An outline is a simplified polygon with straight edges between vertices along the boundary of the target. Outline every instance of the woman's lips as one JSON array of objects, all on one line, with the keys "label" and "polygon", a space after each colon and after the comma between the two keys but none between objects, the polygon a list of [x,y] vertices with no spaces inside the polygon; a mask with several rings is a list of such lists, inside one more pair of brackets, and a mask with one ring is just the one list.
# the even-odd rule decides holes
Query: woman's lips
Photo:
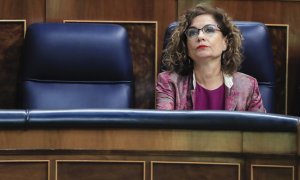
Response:
[{"label": "woman's lips", "polygon": [[197,49],[209,47],[205,45],[200,45],[196,47],[198,48]]}]

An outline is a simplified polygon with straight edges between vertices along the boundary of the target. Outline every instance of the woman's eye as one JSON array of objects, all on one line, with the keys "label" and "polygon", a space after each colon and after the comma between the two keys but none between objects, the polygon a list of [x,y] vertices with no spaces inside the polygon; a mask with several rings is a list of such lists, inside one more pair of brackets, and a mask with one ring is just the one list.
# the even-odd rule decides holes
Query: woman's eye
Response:
[{"label": "woman's eye", "polygon": [[215,32],[215,28],[213,27],[207,27],[206,29],[205,27],[205,32],[208,33],[214,33]]},{"label": "woman's eye", "polygon": [[198,35],[198,31],[195,29],[190,29],[187,34],[188,34],[189,37],[193,36],[197,36]]},{"label": "woman's eye", "polygon": [[191,33],[192,36],[198,35],[198,31],[196,30],[192,30]]}]

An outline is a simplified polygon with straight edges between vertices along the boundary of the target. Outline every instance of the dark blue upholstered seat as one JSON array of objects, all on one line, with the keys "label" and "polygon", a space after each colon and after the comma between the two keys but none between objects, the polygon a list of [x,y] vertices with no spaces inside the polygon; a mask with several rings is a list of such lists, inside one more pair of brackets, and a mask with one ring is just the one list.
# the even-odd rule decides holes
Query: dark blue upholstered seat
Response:
[{"label": "dark blue upholstered seat", "polygon": [[[262,95],[264,105],[268,113],[275,113],[275,71],[272,51],[268,31],[266,27],[263,23],[255,22],[251,22],[235,21],[236,26],[240,29],[244,39],[243,42],[243,50],[244,60],[241,68],[239,71],[250,75],[256,78],[258,82],[260,91]],[[168,40],[172,32],[178,24],[177,22],[172,22],[166,30],[163,48],[167,47]]]},{"label": "dark blue upholstered seat", "polygon": [[29,109],[57,109],[102,108],[129,108],[133,106],[133,70],[128,38],[127,32],[122,26],[111,24],[71,23],[42,23],[30,25],[26,33],[21,71],[21,81],[20,88],[22,89],[21,98],[22,108]]}]

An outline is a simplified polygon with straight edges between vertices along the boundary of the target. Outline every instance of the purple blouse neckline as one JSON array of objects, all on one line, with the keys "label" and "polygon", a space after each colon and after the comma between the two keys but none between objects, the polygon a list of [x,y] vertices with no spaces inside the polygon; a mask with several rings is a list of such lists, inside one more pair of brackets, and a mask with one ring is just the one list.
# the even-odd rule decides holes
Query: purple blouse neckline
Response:
[{"label": "purple blouse neckline", "polygon": [[225,108],[225,85],[223,84],[219,87],[216,89],[212,90],[208,90],[204,88],[197,83],[196,84],[195,95],[196,99],[194,110],[224,110]]}]

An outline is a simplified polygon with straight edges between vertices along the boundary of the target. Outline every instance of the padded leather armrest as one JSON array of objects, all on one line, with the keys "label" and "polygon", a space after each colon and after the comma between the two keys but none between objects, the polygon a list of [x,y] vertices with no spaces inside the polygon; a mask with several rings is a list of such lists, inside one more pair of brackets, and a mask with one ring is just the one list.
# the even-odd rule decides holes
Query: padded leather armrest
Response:
[{"label": "padded leather armrest", "polygon": [[0,113],[0,128],[15,127],[23,127],[25,126],[27,117],[26,112],[25,110],[1,110]]},{"label": "padded leather armrest", "polygon": [[247,112],[217,111],[168,111],[146,110],[114,110],[82,109],[80,110],[35,110],[29,111],[28,125],[31,127],[81,127],[97,127],[101,128],[108,127],[120,128],[124,127],[129,128],[164,128],[188,129],[211,130],[226,130],[249,131],[264,131],[297,132],[298,117],[274,114],[270,114]]}]

